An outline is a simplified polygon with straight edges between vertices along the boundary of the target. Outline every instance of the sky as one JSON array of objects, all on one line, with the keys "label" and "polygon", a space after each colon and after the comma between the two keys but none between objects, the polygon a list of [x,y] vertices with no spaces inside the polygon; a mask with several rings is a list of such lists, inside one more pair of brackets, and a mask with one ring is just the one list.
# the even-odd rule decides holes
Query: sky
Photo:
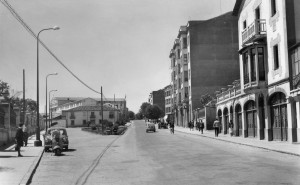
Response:
[{"label": "sky", "polygon": [[[15,10],[36,34],[43,29],[59,25],[60,30],[52,30],[44,31],[40,34],[40,38],[51,50],[73,73],[90,87],[99,92],[102,85],[103,95],[107,98],[126,98],[129,110],[137,113],[142,103],[147,102],[150,93],[163,88],[171,83],[169,53],[177,36],[180,25],[186,25],[189,20],[206,20],[233,10],[235,0],[95,0],[7,0]],[[25,72],[25,97],[36,100],[37,92],[37,42],[12,15],[4,5],[0,2],[0,80],[7,82],[15,93],[23,90],[23,68]],[[58,76],[48,76],[48,90],[58,90],[50,97],[89,97],[100,98],[100,94],[94,92],[82,84],[55,60],[44,48],[40,46],[39,53],[39,90],[40,112],[44,112],[46,101],[46,78],[47,74],[58,72]],[[22,94],[18,97],[22,98]]]}]

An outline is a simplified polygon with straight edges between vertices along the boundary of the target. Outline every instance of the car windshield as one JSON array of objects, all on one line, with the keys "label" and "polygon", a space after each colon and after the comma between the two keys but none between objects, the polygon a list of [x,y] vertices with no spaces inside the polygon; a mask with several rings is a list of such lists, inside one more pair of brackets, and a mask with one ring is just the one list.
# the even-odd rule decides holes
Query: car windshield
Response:
[{"label": "car windshield", "polygon": [[47,132],[47,134],[51,135],[51,133],[55,130],[59,130],[60,134],[63,135],[67,135],[67,133],[65,129],[49,129]]}]

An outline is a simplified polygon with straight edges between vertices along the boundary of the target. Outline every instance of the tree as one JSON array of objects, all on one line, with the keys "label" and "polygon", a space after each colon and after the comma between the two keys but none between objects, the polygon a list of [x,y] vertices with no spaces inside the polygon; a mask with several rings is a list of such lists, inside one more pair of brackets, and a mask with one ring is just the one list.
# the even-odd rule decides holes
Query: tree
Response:
[{"label": "tree", "polygon": [[142,118],[143,120],[143,116],[141,112],[139,112],[135,115],[135,119],[141,120]]},{"label": "tree", "polygon": [[3,82],[5,81],[0,80],[0,96],[9,96],[9,88],[10,88],[8,84],[9,83]]},{"label": "tree", "polygon": [[132,120],[135,119],[135,115],[133,111],[128,111],[129,120],[130,119]]},{"label": "tree", "polygon": [[142,103],[142,104],[140,108],[140,112],[144,115],[146,114],[146,111],[147,107],[151,105],[150,103],[146,102]]},{"label": "tree", "polygon": [[157,105],[149,105],[146,109],[146,117],[150,119],[154,119],[156,120],[161,117],[164,115],[162,114],[164,114],[162,109]]},{"label": "tree", "polygon": [[200,99],[201,107],[203,107],[208,103],[214,99],[213,97],[208,94],[204,94],[206,95],[202,95]]}]

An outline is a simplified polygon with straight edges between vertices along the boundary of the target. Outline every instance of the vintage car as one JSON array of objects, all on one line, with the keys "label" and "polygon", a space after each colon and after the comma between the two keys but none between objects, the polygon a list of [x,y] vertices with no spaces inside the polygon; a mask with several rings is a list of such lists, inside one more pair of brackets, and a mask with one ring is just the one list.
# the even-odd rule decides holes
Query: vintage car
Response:
[{"label": "vintage car", "polygon": [[151,131],[155,132],[156,131],[155,124],[153,123],[148,123],[147,125],[146,132],[147,134],[150,130]]},{"label": "vintage car", "polygon": [[50,127],[44,135],[43,134],[44,138],[44,147],[45,151],[48,151],[51,147],[52,149],[52,138],[51,134],[54,130],[58,130],[60,132],[60,136],[62,141],[62,145],[64,149],[68,150],[69,142],[67,133],[66,128],[58,127],[52,127],[51,129]]}]

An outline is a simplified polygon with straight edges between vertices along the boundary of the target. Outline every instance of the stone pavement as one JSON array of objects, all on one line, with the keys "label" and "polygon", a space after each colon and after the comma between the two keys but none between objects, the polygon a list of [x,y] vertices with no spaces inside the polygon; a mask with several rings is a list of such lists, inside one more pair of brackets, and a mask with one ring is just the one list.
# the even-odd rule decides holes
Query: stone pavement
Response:
[{"label": "stone pavement", "polygon": [[[0,150],[0,184],[3,185],[11,185],[24,184],[28,184],[31,177],[43,153],[43,147],[34,147],[34,142],[36,138],[35,135],[33,135],[29,137],[27,147],[21,147],[21,153],[24,157],[17,157],[18,154],[15,150],[14,145],[11,146],[4,150]],[[43,143],[43,139],[42,134],[44,133],[42,130],[40,138]]]},{"label": "stone pavement", "polygon": [[202,135],[198,130],[194,129],[191,132],[189,128],[186,128],[175,126],[175,135],[177,130],[177,132],[180,132],[196,135],[203,137],[206,137],[232,143],[244,145],[268,150],[287,154],[298,156],[300,157],[300,143],[292,143],[280,141],[272,141],[260,140],[256,138],[247,138],[232,136],[232,137],[228,134],[225,135],[221,133],[218,137],[215,137],[215,135],[214,130],[204,130]]}]

